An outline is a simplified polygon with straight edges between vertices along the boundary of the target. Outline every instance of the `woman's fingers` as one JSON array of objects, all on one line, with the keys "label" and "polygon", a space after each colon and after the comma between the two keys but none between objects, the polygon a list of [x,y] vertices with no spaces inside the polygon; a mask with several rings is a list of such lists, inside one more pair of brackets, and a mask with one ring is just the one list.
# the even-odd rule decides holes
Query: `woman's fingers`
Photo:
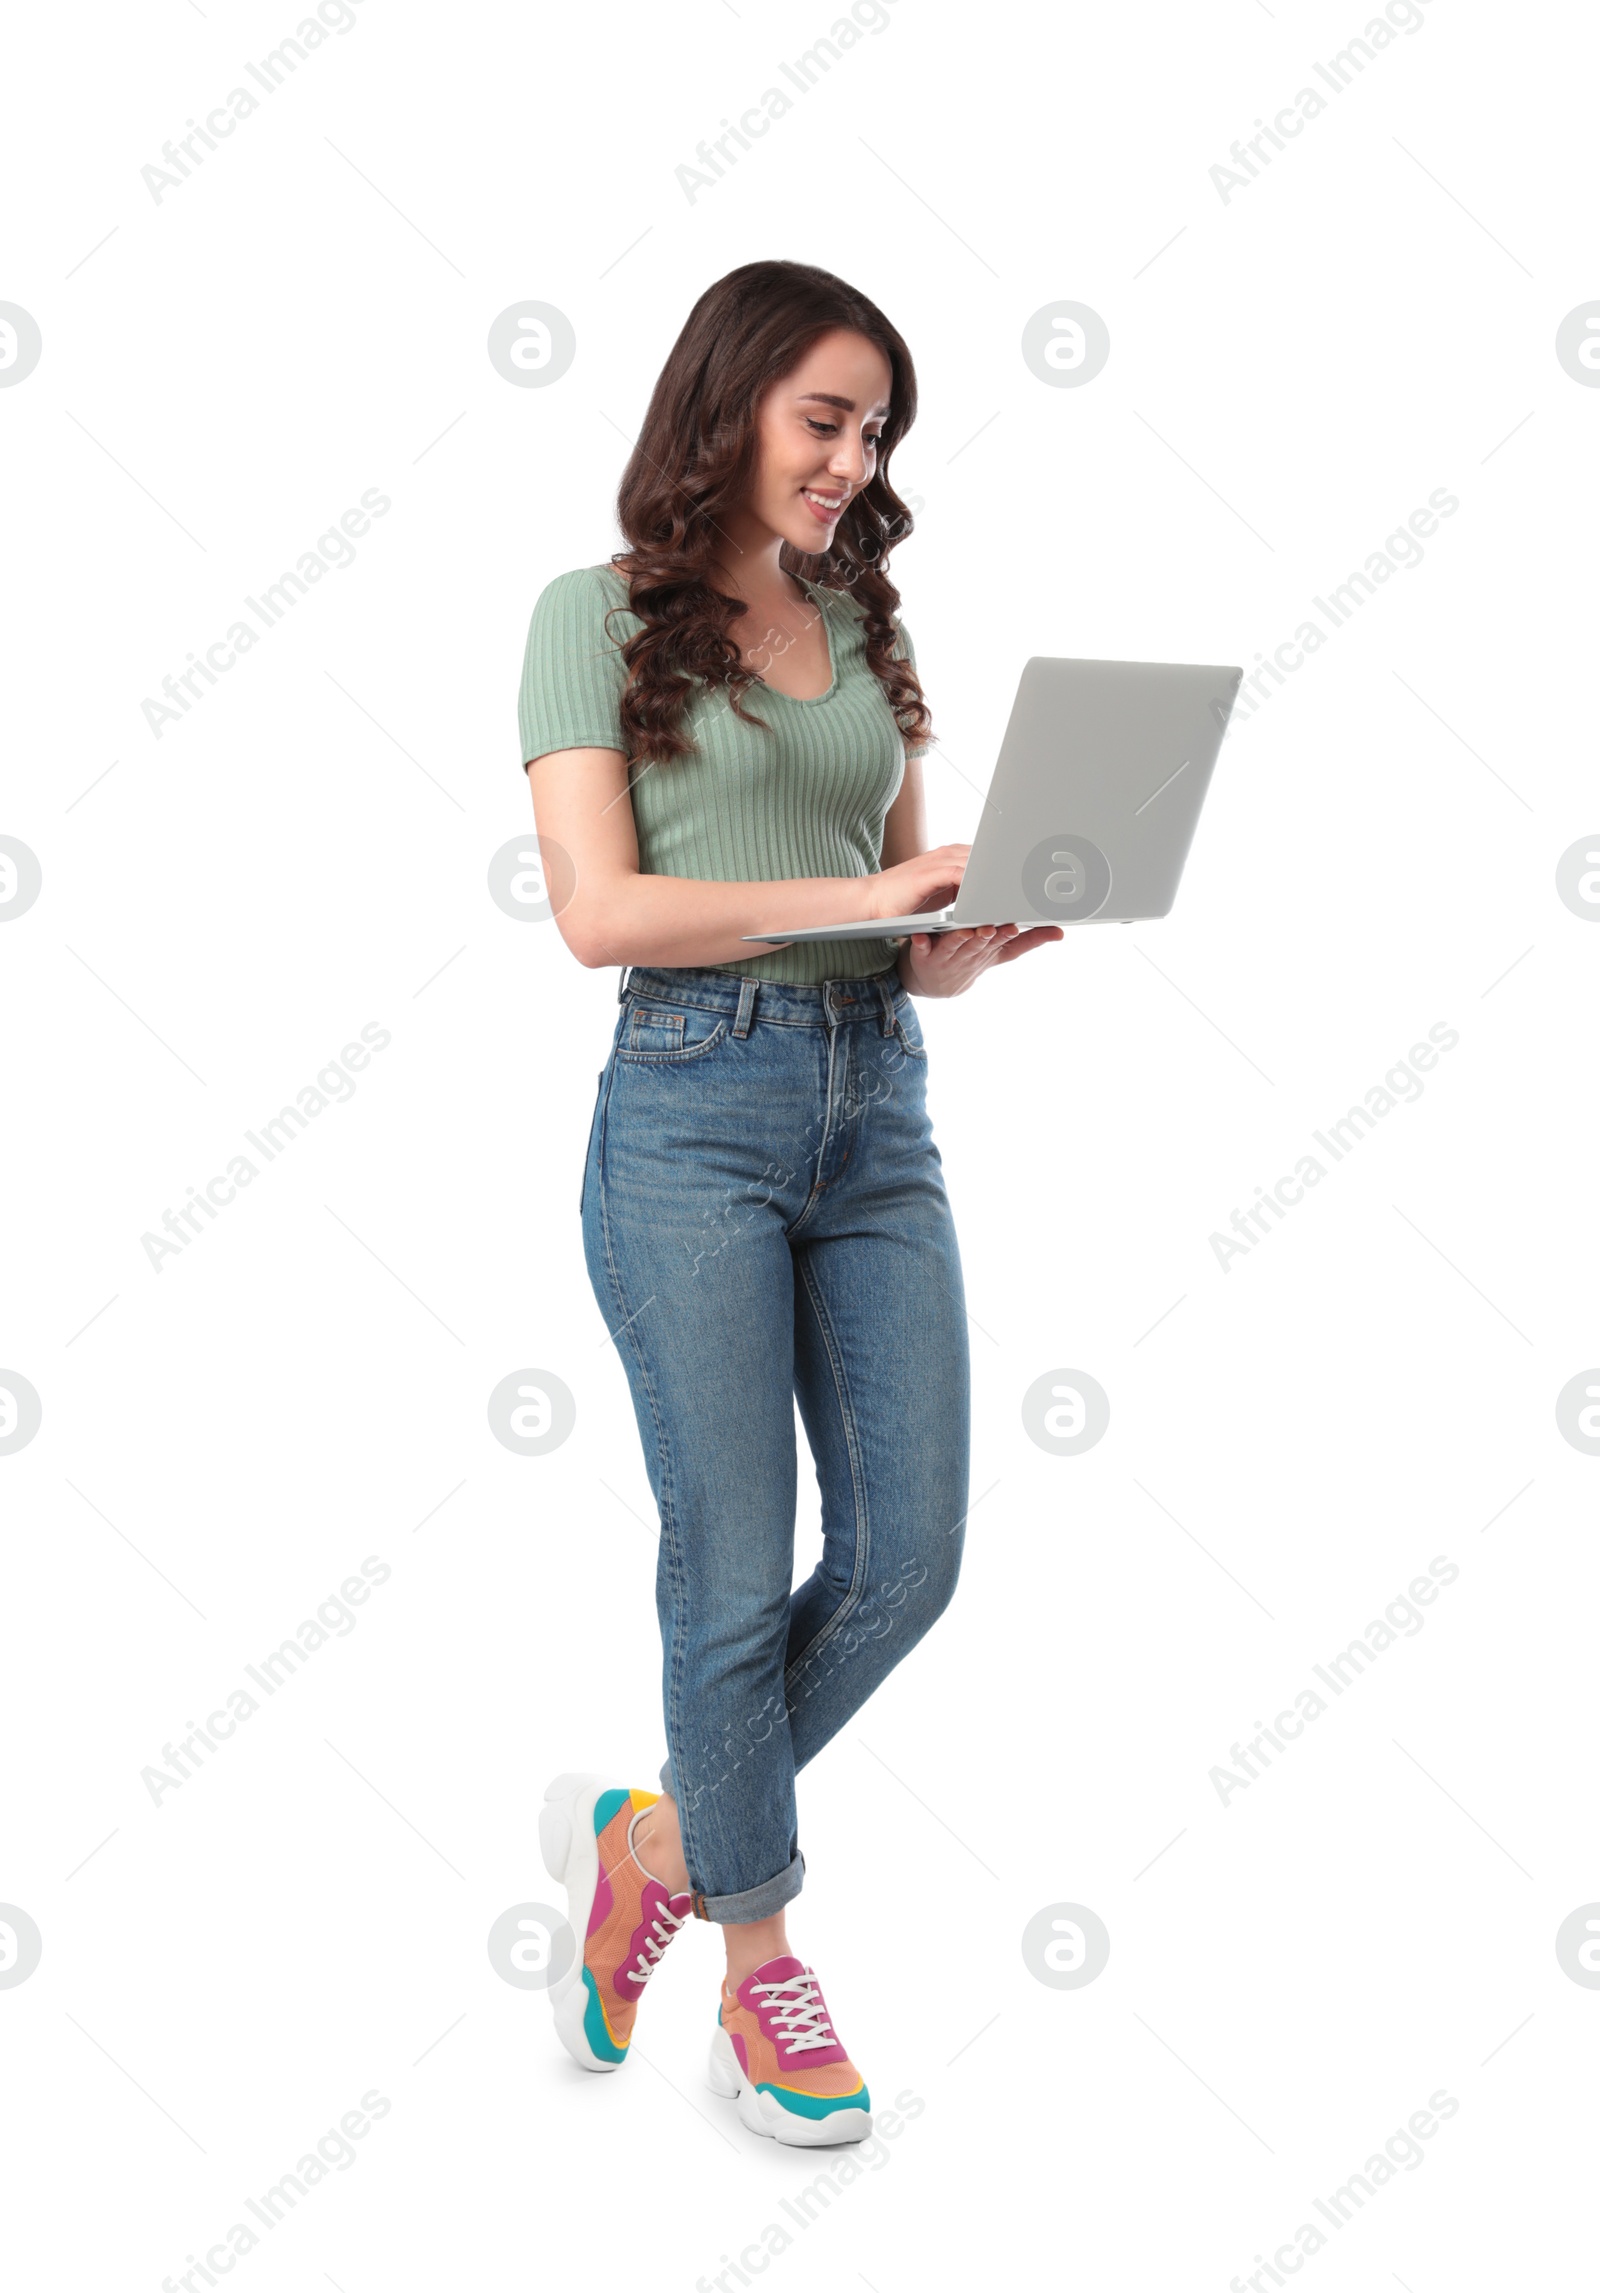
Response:
[{"label": "woman's fingers", "polygon": [[967,928],[941,934],[923,933],[912,935],[909,941],[924,993],[948,996],[964,992],[987,969],[1066,936],[1060,926],[1048,925],[1025,928],[1011,924]]},{"label": "woman's fingers", "polygon": [[1040,926],[1021,933],[996,953],[995,961],[1007,962],[1042,945],[1063,939],[1065,934],[1060,926]]}]

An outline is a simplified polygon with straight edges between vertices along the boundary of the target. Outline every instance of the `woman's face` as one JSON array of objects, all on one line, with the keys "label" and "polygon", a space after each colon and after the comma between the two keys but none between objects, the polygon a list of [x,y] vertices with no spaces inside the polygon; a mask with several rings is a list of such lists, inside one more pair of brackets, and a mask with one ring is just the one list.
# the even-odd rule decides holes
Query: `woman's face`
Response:
[{"label": "woman's face", "polygon": [[877,440],[888,413],[892,376],[886,357],[866,336],[839,328],[820,338],[792,372],[769,387],[757,413],[759,457],[748,509],[766,528],[809,556],[827,550],[845,504],[869,482],[876,469]]}]

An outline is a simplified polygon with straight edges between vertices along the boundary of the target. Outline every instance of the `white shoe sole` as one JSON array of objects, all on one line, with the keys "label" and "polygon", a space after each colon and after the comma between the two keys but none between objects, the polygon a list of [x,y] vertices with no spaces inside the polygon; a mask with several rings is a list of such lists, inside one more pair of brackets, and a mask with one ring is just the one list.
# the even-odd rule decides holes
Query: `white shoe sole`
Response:
[{"label": "white shoe sole", "polygon": [[845,2107],[813,2120],[788,2111],[771,2095],[759,2091],[742,2071],[728,2034],[719,2024],[713,2035],[707,2075],[710,2088],[725,2099],[736,2099],[738,2114],[748,2130],[792,2146],[816,2147],[833,2146],[864,2140],[872,2134],[871,2110]]},{"label": "white shoe sole", "polygon": [[547,1872],[566,1889],[568,1922],[576,1945],[572,1963],[547,1989],[558,2035],[571,2057],[587,2070],[611,2072],[623,2065],[600,2057],[591,2049],[585,2027],[590,1996],[583,1980],[583,1951],[599,1878],[599,1855],[593,1820],[596,1801],[610,1785],[605,1777],[572,1771],[559,1776],[548,1786],[538,1825],[542,1856]]}]

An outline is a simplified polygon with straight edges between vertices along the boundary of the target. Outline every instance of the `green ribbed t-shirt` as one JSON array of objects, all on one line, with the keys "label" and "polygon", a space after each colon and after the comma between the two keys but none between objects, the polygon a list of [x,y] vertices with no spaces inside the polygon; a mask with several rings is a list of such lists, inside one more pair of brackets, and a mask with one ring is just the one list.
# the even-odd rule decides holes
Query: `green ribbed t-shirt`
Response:
[{"label": "green ribbed t-shirt", "polygon": [[[725,687],[704,687],[693,695],[680,723],[696,748],[678,759],[629,772],[641,872],[721,882],[861,876],[878,871],[885,816],[901,786],[905,757],[926,754],[922,746],[907,751],[884,690],[866,662],[863,609],[849,593],[805,584],[825,623],[833,677],[823,695],[799,700],[761,682],[742,695],[743,705],[771,729],[745,723],[733,713]],[[518,695],[522,762],[572,747],[609,747],[628,753],[618,706],[628,675],[619,648],[643,623],[630,611],[626,578],[609,565],[574,569],[555,578],[535,601]],[[803,943],[715,968],[793,984],[872,975],[892,967],[899,951],[889,939]],[[899,650],[916,665],[910,636],[899,624]]]}]

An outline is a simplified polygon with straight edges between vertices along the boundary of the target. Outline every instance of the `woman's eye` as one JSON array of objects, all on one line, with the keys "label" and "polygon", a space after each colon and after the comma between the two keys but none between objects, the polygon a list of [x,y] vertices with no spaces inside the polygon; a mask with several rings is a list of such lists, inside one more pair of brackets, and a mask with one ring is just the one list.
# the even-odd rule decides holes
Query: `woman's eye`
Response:
[{"label": "woman's eye", "polygon": [[[815,418],[806,417],[808,424],[815,434],[830,437],[837,434],[839,425],[827,424],[819,421]],[[882,442],[882,433],[863,435],[863,445],[869,449],[876,449]]]}]

